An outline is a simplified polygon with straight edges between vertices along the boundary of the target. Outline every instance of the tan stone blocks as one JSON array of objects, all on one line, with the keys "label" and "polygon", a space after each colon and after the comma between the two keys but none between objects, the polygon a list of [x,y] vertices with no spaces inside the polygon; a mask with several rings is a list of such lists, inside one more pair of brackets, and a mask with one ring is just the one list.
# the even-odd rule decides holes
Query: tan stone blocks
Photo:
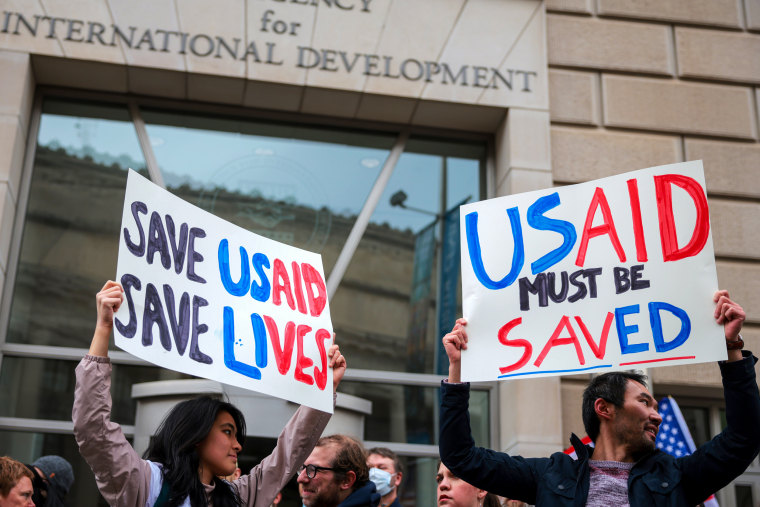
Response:
[{"label": "tan stone blocks", "polygon": [[585,431],[582,419],[582,394],[588,381],[574,378],[564,378],[561,380],[562,428],[562,435],[568,436],[572,433],[579,435],[585,435]]},{"label": "tan stone blocks", "polygon": [[550,65],[600,68],[605,69],[652,73],[668,75],[672,73],[669,48],[670,40],[668,27],[660,24],[650,24],[551,14],[547,16],[548,58]]},{"label": "tan stone blocks", "polygon": [[494,132],[504,116],[504,108],[479,106],[467,104],[438,102],[432,101],[420,101],[416,108],[412,120],[412,124],[437,128],[445,128],[469,131],[490,133]]},{"label": "tan stone blocks", "polygon": [[[408,53],[419,61],[436,61],[453,29],[461,12],[465,0],[439,0],[433,10],[427,2],[391,2],[389,8],[384,29],[377,44],[377,54],[387,55]],[[366,92],[394,95],[398,94],[413,97],[419,97],[425,85],[424,80],[411,83],[395,79],[367,76],[364,91]],[[419,28],[419,19],[429,19],[424,31]]]},{"label": "tan stone blocks", "polygon": [[553,69],[549,71],[549,89],[551,120],[555,122],[563,122],[594,125],[599,124],[599,104],[598,75],[594,73],[569,71]]},{"label": "tan stone blocks", "polygon": [[[48,17],[62,19],[55,26],[55,36],[63,50],[64,57],[95,61],[100,61],[118,64],[125,64],[124,48],[122,41],[118,41],[116,45],[93,43],[87,43],[89,36],[89,22],[99,23],[104,29],[113,23],[108,4],[105,0],[70,0],[63,2],[52,0],[40,0]],[[36,38],[40,38],[40,33]]]},{"label": "tan stone blocks", "polygon": [[507,122],[507,132],[509,137],[510,159],[510,166],[551,171],[550,149],[550,127],[549,112],[537,111],[515,108],[511,108],[508,113]]},{"label": "tan stone blocks", "polygon": [[740,303],[744,309],[747,315],[747,321],[753,323],[760,323],[760,293],[757,289],[760,283],[760,265],[755,263],[726,261],[717,260],[717,268],[719,287],[729,291],[731,298]]},{"label": "tan stone blocks", "polygon": [[18,116],[4,115],[0,115],[0,182],[7,183],[10,192],[15,200],[18,195],[26,145],[26,136]]},{"label": "tan stone blocks", "polygon": [[760,83],[760,35],[690,28],[675,27],[678,69],[679,76],[741,82]]},{"label": "tan stone blocks", "polygon": [[[374,53],[377,47],[378,42],[385,27],[383,23],[366,23],[367,19],[378,18],[386,18],[390,3],[386,2],[381,4],[376,3],[372,5],[371,13],[363,12],[361,8],[348,11],[333,8],[325,9],[317,8],[315,24],[311,44],[316,50],[327,49],[335,51],[335,60],[330,67],[339,68],[342,57],[336,52],[343,47],[351,49],[349,53],[357,52],[362,53]],[[354,72],[349,73],[339,72],[309,71],[307,78],[307,84],[311,86],[347,90],[359,90],[363,88],[366,78],[362,73]],[[340,31],[336,34],[336,26],[340,26]]]},{"label": "tan stone blocks", "polygon": [[749,30],[760,31],[760,0],[744,0],[745,4],[745,11],[747,19],[747,27]]},{"label": "tan stone blocks", "polygon": [[237,105],[243,102],[245,83],[245,79],[239,79],[217,75],[193,74],[188,74],[187,79],[187,95],[189,100],[206,101]]},{"label": "tan stone blocks", "polygon": [[[141,45],[136,41],[142,49],[123,47],[125,58],[128,65],[147,67],[156,67],[178,71],[186,71],[185,58],[177,51],[169,51],[164,48],[174,47],[175,40],[179,38],[180,27],[175,2],[158,2],[151,0],[107,0],[114,23],[124,30],[131,26],[139,27],[142,32],[138,37],[142,37],[145,30],[151,28],[163,31],[153,35]],[[168,96],[163,93],[159,96]]]},{"label": "tan stone blocks", "polygon": [[[491,65],[500,69],[515,69],[526,72],[535,72],[537,76],[533,80],[537,84],[533,93],[522,92],[521,82],[525,75],[513,76],[512,91],[505,84],[498,84],[496,89],[486,87],[481,76],[479,86],[445,86],[428,84],[421,95],[423,99],[434,101],[452,101],[504,107],[509,104],[526,105],[529,101],[531,107],[545,107],[547,91],[545,83],[546,79],[544,72],[545,64],[543,7],[542,2],[506,0],[495,2],[488,0],[471,0],[466,2],[438,58],[442,62],[447,62],[455,69],[467,64],[472,72],[476,66],[485,72]],[[473,75],[469,82],[476,80]]]},{"label": "tan stone blocks", "polygon": [[338,117],[353,117],[358,107],[359,99],[359,94],[347,91],[314,88],[305,89],[302,101],[301,111],[308,114],[320,115]]},{"label": "tan stone blocks", "polygon": [[[249,43],[255,44],[261,63],[256,62],[253,56],[248,57],[247,75],[248,79],[295,85],[302,85],[306,82],[307,68],[297,67],[299,47],[312,47],[315,22],[314,18],[316,7],[303,3],[260,1],[262,0],[246,0],[247,26],[247,35]],[[285,60],[285,55],[291,55],[287,65],[266,64],[267,56],[271,52],[271,61],[277,62]]]},{"label": "tan stone blocks", "polygon": [[721,256],[752,259],[760,259],[760,204],[750,202],[732,201],[727,199],[711,198],[709,202],[711,222],[715,252],[716,256]]},{"label": "tan stone blocks", "polygon": [[710,140],[685,138],[685,160],[703,160],[708,193],[756,198],[760,197],[760,144],[752,143],[727,142]]},{"label": "tan stone blocks", "polygon": [[399,97],[372,95],[364,93],[361,97],[358,109],[356,115],[357,119],[403,124],[408,124],[411,120],[413,114],[417,103],[414,99]]},{"label": "tan stone blocks", "polygon": [[[39,1],[23,0],[3,0],[0,10],[0,24],[4,29],[7,22],[7,33],[0,33],[0,48],[40,54],[63,56],[63,51],[59,41],[55,38],[48,38],[50,27],[48,22],[40,19],[47,15],[44,8]],[[23,21],[36,30],[37,36],[32,35]],[[16,16],[10,13],[20,13],[24,20]]]},{"label": "tan stone blocks", "polygon": [[591,14],[592,12],[591,0],[546,0],[546,9],[549,11],[560,11],[578,13],[586,13]]},{"label": "tan stone blocks", "polygon": [[304,88],[300,86],[287,85],[278,83],[258,82],[248,80],[246,84],[244,96],[244,106],[249,107],[290,111],[298,111],[300,107]]},{"label": "tan stone blocks", "polygon": [[641,134],[610,132],[577,128],[553,126],[551,130],[551,142],[552,164],[555,181],[573,183],[586,181],[634,170],[681,161],[680,156],[680,141],[678,136]]},{"label": "tan stone blocks", "polygon": [[505,195],[552,187],[550,151],[550,128],[548,112],[527,110],[513,108],[508,111],[506,118],[497,129],[495,141],[497,155],[495,173],[495,195]]},{"label": "tan stone blocks", "polygon": [[[693,388],[697,386],[702,389],[700,396],[704,398],[704,387],[710,387],[721,388],[717,393],[722,393],[722,384],[719,366],[713,362],[675,366],[650,368],[648,373],[654,385],[655,398],[659,398],[661,394],[665,394],[659,386],[663,384],[672,385],[687,385]],[[721,339],[719,333],[714,339]],[[679,397],[673,393],[677,399]]]},{"label": "tan stone blocks", "polygon": [[0,183],[0,269],[3,273],[7,273],[8,262],[11,240],[15,218],[16,206],[16,202],[11,193],[8,185],[4,183]]},{"label": "tan stone blocks", "polygon": [[553,186],[552,176],[551,172],[540,170],[516,168],[511,168],[501,180],[497,181],[495,192],[495,196],[503,196],[550,188]]},{"label": "tan stone blocks", "polygon": [[82,88],[91,90],[123,93],[127,92],[127,71],[125,66],[92,61],[66,59],[44,56],[35,56],[32,60],[34,75],[38,84],[47,84],[65,87]]},{"label": "tan stone blocks", "polygon": [[18,117],[24,132],[26,132],[31,111],[35,86],[29,54],[12,51],[0,51],[0,91],[0,115],[12,115]]},{"label": "tan stone blocks", "polygon": [[643,19],[653,19],[665,21],[734,27],[740,27],[740,2],[733,0],[641,0],[636,1],[626,0],[598,0],[598,15],[622,16]]},{"label": "tan stone blocks", "polygon": [[602,77],[604,121],[609,126],[754,139],[757,135],[753,101],[750,88],[719,85],[690,83],[609,75]]},{"label": "tan stone blocks", "polygon": [[184,72],[167,70],[156,68],[131,66],[127,67],[128,81],[128,88],[130,92],[142,95],[179,99],[185,99],[187,95],[187,74]]},{"label": "tan stone blocks", "polygon": [[235,0],[214,0],[213,7],[205,0],[183,0],[175,2],[181,31],[191,34],[188,40],[185,58],[188,72],[237,77],[246,77],[246,62],[230,57],[218,39],[223,39],[233,50],[237,44],[237,54],[241,53],[246,41],[246,26],[245,3]]}]

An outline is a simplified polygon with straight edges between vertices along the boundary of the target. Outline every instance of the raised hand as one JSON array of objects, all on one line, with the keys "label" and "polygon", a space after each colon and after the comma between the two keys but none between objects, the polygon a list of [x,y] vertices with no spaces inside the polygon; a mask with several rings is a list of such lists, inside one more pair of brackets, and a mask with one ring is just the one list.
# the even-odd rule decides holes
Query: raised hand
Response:
[{"label": "raised hand", "polygon": [[465,327],[468,322],[463,318],[458,318],[451,332],[446,334],[442,340],[446,352],[449,359],[449,382],[460,382],[461,364],[461,351],[467,349],[467,345],[468,339]]},{"label": "raised hand", "polygon": [[347,364],[345,358],[341,353],[337,344],[332,344],[328,351],[329,365],[333,370],[333,390],[335,392],[343,377],[346,369]]}]

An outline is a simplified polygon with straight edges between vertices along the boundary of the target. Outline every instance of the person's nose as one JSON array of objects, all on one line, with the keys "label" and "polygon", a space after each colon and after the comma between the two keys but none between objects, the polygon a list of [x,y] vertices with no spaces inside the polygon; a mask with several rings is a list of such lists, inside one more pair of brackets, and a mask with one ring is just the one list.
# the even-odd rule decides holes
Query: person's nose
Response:
[{"label": "person's nose", "polygon": [[299,472],[297,478],[297,482],[300,483],[306,483],[310,480],[309,479],[306,473],[306,469],[305,468]]},{"label": "person's nose", "polygon": [[662,421],[662,417],[656,409],[653,409],[651,415],[650,414],[650,419],[659,426],[660,425]]},{"label": "person's nose", "polygon": [[242,450],[242,446],[236,439],[233,445],[233,449],[238,453]]}]

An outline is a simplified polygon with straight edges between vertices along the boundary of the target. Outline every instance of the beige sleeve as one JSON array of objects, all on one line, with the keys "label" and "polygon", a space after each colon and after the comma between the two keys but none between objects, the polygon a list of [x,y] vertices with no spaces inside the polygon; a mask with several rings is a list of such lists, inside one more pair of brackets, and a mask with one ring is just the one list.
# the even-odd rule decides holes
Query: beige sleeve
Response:
[{"label": "beige sleeve", "polygon": [[110,392],[111,376],[111,366],[109,358],[88,355],[83,358],[75,370],[76,384],[72,417],[74,425],[74,435],[81,454],[94,473],[99,490],[110,506],[117,507],[144,507],[149,489],[151,476],[150,465],[139,457],[125,437],[120,426],[110,420],[112,403]]},{"label": "beige sleeve", "polygon": [[240,478],[234,483],[237,487],[243,504],[248,507],[269,507],[276,495],[293,476],[311,453],[330,419],[331,414],[307,407],[301,406],[291,418],[279,436],[276,446],[272,453],[264,459],[247,475]]}]

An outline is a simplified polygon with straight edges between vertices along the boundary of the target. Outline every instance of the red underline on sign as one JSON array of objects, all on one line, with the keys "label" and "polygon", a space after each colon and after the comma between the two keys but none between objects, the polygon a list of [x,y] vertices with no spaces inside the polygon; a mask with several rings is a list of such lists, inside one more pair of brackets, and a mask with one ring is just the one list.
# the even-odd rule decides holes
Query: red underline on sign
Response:
[{"label": "red underline on sign", "polygon": [[613,366],[610,364],[605,364],[607,365],[602,365],[583,368],[575,369],[560,370],[544,371],[537,371],[521,373],[510,374],[506,374],[496,377],[500,379],[511,377],[519,376],[540,374],[561,373],[566,373],[584,371],[601,368],[605,368]]},{"label": "red underline on sign", "polygon": [[621,366],[650,363],[666,361],[680,360],[687,359],[695,359],[695,356],[683,356],[681,357],[663,358],[651,360],[620,363],[620,367]]}]

